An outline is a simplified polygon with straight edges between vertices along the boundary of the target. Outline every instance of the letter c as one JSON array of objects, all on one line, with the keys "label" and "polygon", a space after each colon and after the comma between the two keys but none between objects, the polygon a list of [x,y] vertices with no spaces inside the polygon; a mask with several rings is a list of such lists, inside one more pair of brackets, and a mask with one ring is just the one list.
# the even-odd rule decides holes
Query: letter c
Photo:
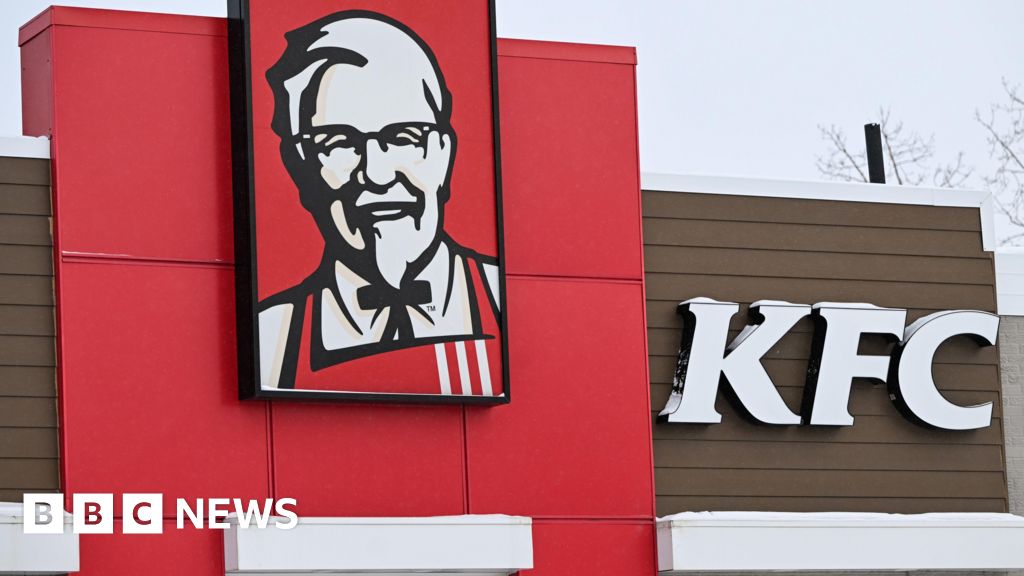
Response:
[{"label": "letter c", "polygon": [[145,508],[151,508],[151,504],[147,502],[141,502],[136,504],[132,511],[133,518],[136,523],[140,525],[152,525],[152,518],[145,520],[142,519],[139,513],[140,509]]},{"label": "letter c", "polygon": [[923,317],[906,328],[903,342],[894,349],[888,382],[890,395],[899,410],[911,420],[926,426],[951,430],[969,430],[987,427],[991,424],[993,406],[991,402],[967,407],[959,406],[947,401],[937,389],[932,374],[934,356],[939,346],[948,339],[957,335],[969,335],[982,346],[995,344],[998,332],[999,317],[991,313],[961,310],[939,312]]}]

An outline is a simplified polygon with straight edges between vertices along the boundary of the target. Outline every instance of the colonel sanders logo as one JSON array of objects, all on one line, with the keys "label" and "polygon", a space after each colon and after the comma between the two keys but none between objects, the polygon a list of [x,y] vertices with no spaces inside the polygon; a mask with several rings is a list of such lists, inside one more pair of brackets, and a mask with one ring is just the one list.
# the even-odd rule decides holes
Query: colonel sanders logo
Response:
[{"label": "colonel sanders logo", "polygon": [[[412,29],[389,17],[365,11],[339,12],[285,34],[288,46],[278,62],[265,73],[274,96],[273,132],[280,138],[280,156],[297,189],[299,202],[310,213],[325,242],[320,266],[300,284],[261,300],[258,307],[260,385],[262,389],[319,388],[329,369],[389,352],[410,352],[392,356],[376,370],[384,373],[401,363],[428,362],[430,378],[413,393],[500,396],[500,373],[491,367],[501,362],[498,261],[456,243],[445,231],[445,207],[452,195],[452,175],[459,139],[451,124],[453,100],[440,66],[430,47]],[[382,390],[361,387],[358,391],[408,392],[385,385]],[[334,384],[329,389],[349,390],[348,383]]]}]

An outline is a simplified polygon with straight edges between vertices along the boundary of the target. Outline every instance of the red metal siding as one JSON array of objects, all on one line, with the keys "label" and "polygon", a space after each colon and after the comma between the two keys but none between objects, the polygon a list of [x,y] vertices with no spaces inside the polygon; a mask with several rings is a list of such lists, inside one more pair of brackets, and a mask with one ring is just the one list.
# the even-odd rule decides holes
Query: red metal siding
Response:
[{"label": "red metal siding", "polygon": [[228,263],[232,258],[232,214],[227,49],[224,37],[57,25],[53,34],[54,48],[56,180],[60,205],[62,252]]},{"label": "red metal siding", "polygon": [[463,514],[465,489],[462,407],[420,406],[312,404],[275,402],[272,408],[275,496],[297,498],[299,515],[332,516],[422,516]]},{"label": "red metal siding", "polygon": [[[189,528],[176,530],[173,521],[164,525],[164,533],[160,535],[111,536],[107,535],[81,535],[80,570],[75,575],[136,576],[140,574],[157,575],[186,575],[190,576],[215,575],[221,576],[225,574],[223,544],[223,535],[218,531]],[[115,521],[115,531],[120,532],[121,522]]]},{"label": "red metal siding", "polygon": [[[525,56],[503,56],[499,62],[506,237],[507,273],[642,280],[640,206],[632,191],[639,188],[635,109],[634,66]],[[504,42],[517,54],[530,54],[515,41]],[[532,43],[535,53],[543,54],[543,43]],[[554,45],[550,50],[556,53],[562,45]]]},{"label": "red metal siding", "polygon": [[64,346],[62,361],[65,452],[63,466],[68,510],[71,492],[164,492],[166,514],[174,515],[174,498],[224,497],[269,498],[269,467],[267,459],[267,405],[237,401],[233,300],[233,277],[230,268],[193,265],[165,265],[137,262],[65,257],[62,263],[61,329]]},{"label": "red metal siding", "polygon": [[541,517],[580,517],[600,520],[651,516],[651,468],[647,450],[649,419],[640,413],[648,406],[648,398],[637,393],[636,376],[645,373],[642,292],[637,284],[589,280],[510,277],[508,282],[510,363],[513,392],[512,404],[497,410],[469,410],[467,431],[471,510],[476,513],[503,513]]},{"label": "red metal siding", "polygon": [[[633,57],[631,49],[508,41],[499,44],[512,404],[483,408],[238,402],[235,368],[227,53],[222,20],[56,7],[22,30],[22,63],[32,71],[53,64],[52,115],[45,81],[26,86],[27,132],[53,126],[59,332],[65,492],[165,492],[165,516],[174,515],[173,497],[296,497],[300,514],[368,516],[503,513],[535,516],[536,574],[653,574],[654,566],[653,498]],[[223,574],[220,533],[171,530],[161,537],[111,535],[82,538],[82,574],[147,573]]]},{"label": "red metal siding", "polygon": [[534,550],[535,570],[524,572],[524,576],[572,576],[576,575],[595,576],[652,576],[657,573],[655,556],[652,550],[655,534],[653,523],[577,522],[537,522],[534,526]]}]

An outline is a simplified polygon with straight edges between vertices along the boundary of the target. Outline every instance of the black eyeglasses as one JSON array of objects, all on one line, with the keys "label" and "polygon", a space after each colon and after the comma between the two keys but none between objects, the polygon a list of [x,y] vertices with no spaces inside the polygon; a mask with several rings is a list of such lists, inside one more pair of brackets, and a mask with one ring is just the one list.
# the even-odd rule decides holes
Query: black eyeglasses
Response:
[{"label": "black eyeglasses", "polygon": [[376,132],[362,132],[350,125],[332,125],[313,127],[308,134],[303,134],[298,137],[304,146],[311,148],[311,152],[329,155],[335,148],[351,149],[361,155],[365,154],[367,142],[372,139],[378,141],[386,151],[389,146],[416,146],[425,149],[430,133],[437,132],[443,135],[447,131],[435,124],[416,122],[391,124]]}]

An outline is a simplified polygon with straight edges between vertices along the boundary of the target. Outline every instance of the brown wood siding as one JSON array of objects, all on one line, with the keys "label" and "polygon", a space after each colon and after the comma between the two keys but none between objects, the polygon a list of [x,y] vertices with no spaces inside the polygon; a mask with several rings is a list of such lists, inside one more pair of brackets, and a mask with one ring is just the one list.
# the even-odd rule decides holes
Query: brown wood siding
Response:
[{"label": "brown wood siding", "polygon": [[[643,192],[647,307],[652,410],[659,412],[669,395],[682,329],[675,305],[698,295],[742,304],[731,324],[732,336],[745,325],[747,305],[755,300],[772,299],[811,304],[824,301],[861,302],[908,309],[908,322],[940,309],[996,310],[992,254],[983,251],[978,209],[659,192]],[[959,404],[995,403],[993,425],[970,433],[932,430],[911,423],[895,409],[884,386],[858,380],[853,386],[849,407],[856,420],[853,427],[773,427],[749,423],[721,395],[716,405],[724,420],[718,425],[653,424],[658,515],[700,510],[934,512],[1003,512],[1008,510],[997,346],[980,349],[966,338],[954,338],[939,348],[933,373],[944,396]],[[763,363],[790,409],[800,410],[813,325],[805,318],[766,355]],[[862,354],[885,354],[892,347],[881,338],[866,337],[861,347]]]},{"label": "brown wood siding", "polygon": [[59,491],[59,471],[56,397],[52,233],[48,160],[0,157],[0,501],[20,501],[24,492]]}]

